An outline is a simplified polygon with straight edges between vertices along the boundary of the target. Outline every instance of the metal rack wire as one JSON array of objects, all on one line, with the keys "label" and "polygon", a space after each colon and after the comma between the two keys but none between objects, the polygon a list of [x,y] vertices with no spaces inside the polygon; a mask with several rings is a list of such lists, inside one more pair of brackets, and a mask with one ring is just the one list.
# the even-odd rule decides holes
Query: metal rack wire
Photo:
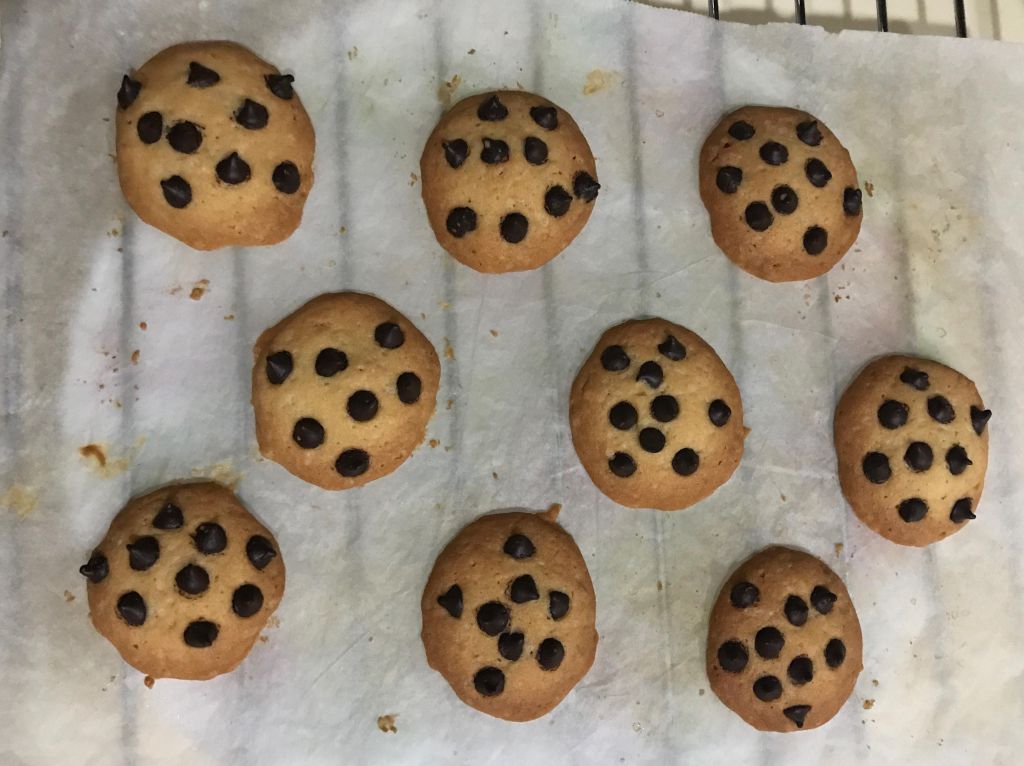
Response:
[{"label": "metal rack wire", "polygon": [[[966,39],[967,33],[965,11],[963,0],[952,0],[954,9],[956,36]],[[877,31],[889,32],[887,5],[887,0],[876,0]],[[794,14],[794,22],[803,25],[807,24],[806,5],[805,0],[794,0],[795,7]],[[719,19],[719,0],[708,0],[708,15],[716,19]]]}]

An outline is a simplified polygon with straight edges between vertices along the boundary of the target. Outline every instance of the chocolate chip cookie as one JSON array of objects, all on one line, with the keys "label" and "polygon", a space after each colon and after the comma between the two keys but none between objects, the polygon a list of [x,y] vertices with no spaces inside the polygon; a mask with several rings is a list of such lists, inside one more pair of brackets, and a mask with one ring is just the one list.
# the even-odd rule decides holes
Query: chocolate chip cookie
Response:
[{"label": "chocolate chip cookie", "polygon": [[170,485],[131,500],[112,522],[106,535],[79,571],[86,577],[90,615],[95,628],[116,647],[126,662],[153,678],[205,680],[234,669],[244,659],[283,595],[286,571],[275,537],[246,510],[231,490],[213,482]]},{"label": "chocolate chip cookie", "polygon": [[540,717],[556,707],[593,665],[598,638],[595,626],[595,595],[585,561],[571,536],[556,523],[558,505],[543,513],[514,512],[483,516],[467,526],[440,552],[422,596],[422,638],[429,666],[441,673],[463,702],[490,715],[512,721],[526,721]]},{"label": "chocolate chip cookie", "polygon": [[613,500],[625,506],[675,510],[685,508],[710,495],[732,475],[740,461],[746,434],[740,392],[731,374],[716,353],[698,334],[659,317],[625,322],[606,331],[576,377],[570,397],[570,422],[573,442],[582,465],[600,490]]},{"label": "chocolate chip cookie", "polygon": [[820,121],[808,113],[789,108],[746,106],[724,117],[707,138],[700,153],[700,194],[710,217],[713,238],[725,254],[736,264],[754,276],[773,282],[804,280],[826,273],[841,259],[856,239],[862,222],[862,196],[851,157],[835,135]]},{"label": "chocolate chip cookie", "polygon": [[925,546],[957,532],[976,515],[984,484],[988,457],[988,423],[992,412],[985,408],[975,384],[961,373],[937,362],[909,356],[896,355],[879,358],[865,367],[842,396],[835,413],[834,434],[840,481],[844,495],[861,521],[880,535],[903,545]]},{"label": "chocolate chip cookie", "polygon": [[303,480],[333,491],[355,487],[395,471],[423,440],[427,425],[434,411],[440,375],[439,359],[431,343],[406,317],[385,302],[370,295],[348,292],[320,295],[263,333],[255,345],[252,385],[257,437],[261,453]]},{"label": "chocolate chip cookie", "polygon": [[427,141],[421,159],[422,193],[431,225],[441,246],[459,261],[481,272],[509,272],[538,268],[561,252],[580,232],[590,216],[599,188],[593,156],[581,130],[567,112],[541,96],[521,91],[500,91],[471,96],[458,103],[442,117]]},{"label": "chocolate chip cookie", "polygon": [[747,559],[726,581],[711,611],[706,656],[707,675],[712,689],[724,703],[757,730],[787,732],[817,728],[831,719],[850,696],[862,667],[862,634],[856,612],[843,581],[827,566],[812,555],[784,547],[770,547]]},{"label": "chocolate chip cookie", "polygon": [[136,71],[123,77],[117,96],[116,137],[118,174],[125,198],[141,219],[200,251],[229,246],[270,245],[286,239],[298,226],[313,179],[314,132],[310,121],[293,87],[293,75],[282,73],[244,47],[224,40],[178,44],[161,51]]}]

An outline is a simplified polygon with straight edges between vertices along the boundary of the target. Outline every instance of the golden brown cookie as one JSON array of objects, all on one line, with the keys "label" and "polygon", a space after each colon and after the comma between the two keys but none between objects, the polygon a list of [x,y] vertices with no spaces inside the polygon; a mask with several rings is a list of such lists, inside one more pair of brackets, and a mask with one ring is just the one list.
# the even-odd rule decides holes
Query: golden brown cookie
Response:
[{"label": "golden brown cookie", "polygon": [[600,490],[614,501],[629,507],[675,510],[685,508],[710,495],[731,477],[740,461],[746,434],[740,393],[732,375],[715,352],[698,334],[659,317],[625,322],[606,331],[576,377],[570,397],[570,422],[573,442],[582,465]]},{"label": "golden brown cookie", "polygon": [[442,118],[427,141],[421,159],[422,192],[430,223],[441,246],[459,261],[481,272],[509,272],[537,268],[552,259],[572,241],[588,220],[599,189],[594,160],[589,147],[577,124],[567,112],[541,96],[521,91],[500,91],[469,96],[450,109]]},{"label": "golden brown cookie", "polygon": [[838,262],[856,240],[862,220],[862,201],[855,168],[846,149],[825,125],[810,114],[790,108],[746,106],[724,117],[707,138],[700,153],[700,194],[710,217],[713,238],[724,253],[736,264],[754,276],[773,282],[804,280],[826,273]]},{"label": "golden brown cookie", "polygon": [[858,617],[844,583],[830,568],[812,555],[784,547],[772,547],[761,551],[740,565],[724,585],[711,611],[706,656],[707,673],[711,687],[721,700],[748,723],[761,731],[787,732],[817,728],[831,719],[851,694],[862,667],[862,637]]},{"label": "golden brown cookie", "polygon": [[285,587],[285,567],[274,536],[250,514],[230,490],[213,482],[170,485],[132,499],[112,521],[107,534],[80,571],[86,577],[90,615],[95,628],[116,647],[126,662],[151,677],[205,680],[234,669],[245,657],[279,603]]},{"label": "golden brown cookie", "polygon": [[878,358],[865,367],[844,393],[835,413],[834,434],[840,481],[844,495],[861,521],[880,535],[902,545],[925,546],[959,531],[976,513],[984,485],[988,455],[987,424],[992,413],[985,409],[975,384],[961,373],[937,362],[915,357],[896,355]]},{"label": "golden brown cookie", "polygon": [[257,437],[261,453],[305,481],[333,490],[356,487],[395,471],[424,439],[426,427],[434,411],[440,375],[439,357],[426,337],[401,313],[375,296],[348,292],[322,295],[310,301],[262,334],[255,345],[252,385]]},{"label": "golden brown cookie", "polygon": [[238,44],[222,41],[181,43],[161,51],[130,76],[125,74],[119,91],[116,118],[118,175],[126,199],[141,219],[200,251],[229,246],[270,245],[284,240],[298,227],[313,180],[312,165],[315,141],[312,125],[292,85],[293,75],[281,75],[277,69]]},{"label": "golden brown cookie", "polygon": [[533,720],[554,709],[587,672],[594,661],[598,637],[595,627],[595,595],[586,564],[572,537],[556,523],[559,505],[543,513],[512,512],[480,517],[462,530],[439,554],[422,596],[422,637],[429,666],[441,673],[464,703],[493,716],[513,721]]}]

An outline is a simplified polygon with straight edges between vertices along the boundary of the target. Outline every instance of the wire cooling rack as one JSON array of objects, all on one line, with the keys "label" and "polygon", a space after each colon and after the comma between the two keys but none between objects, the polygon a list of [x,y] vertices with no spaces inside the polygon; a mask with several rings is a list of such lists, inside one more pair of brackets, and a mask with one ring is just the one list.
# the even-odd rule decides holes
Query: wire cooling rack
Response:
[{"label": "wire cooling rack", "polygon": [[[954,12],[956,36],[966,39],[967,33],[964,4],[963,0],[952,0]],[[876,0],[877,31],[885,32],[889,31],[888,19],[887,0]],[[807,22],[806,0],[794,0],[794,21],[804,26]],[[716,19],[719,19],[719,0],[708,0],[708,15]]]}]

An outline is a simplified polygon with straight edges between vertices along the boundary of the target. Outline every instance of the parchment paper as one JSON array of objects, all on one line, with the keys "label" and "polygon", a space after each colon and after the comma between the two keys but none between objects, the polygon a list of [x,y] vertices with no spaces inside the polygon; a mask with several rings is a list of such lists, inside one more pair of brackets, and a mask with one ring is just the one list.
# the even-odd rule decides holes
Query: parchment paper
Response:
[{"label": "parchment paper", "polygon": [[[1024,738],[1022,571],[1022,363],[1024,49],[1007,44],[716,23],[697,16],[608,0],[320,2],[118,2],[4,3],[2,57],[2,432],[0,436],[0,762],[7,764],[314,764],[1017,763]],[[114,96],[122,73],[174,42],[195,38],[234,38],[291,73],[317,130],[316,181],[300,231],[276,248],[197,253],[139,222],[121,198],[112,161]],[[288,566],[288,588],[274,624],[237,672],[206,683],[160,681],[150,690],[90,625],[79,566],[130,495],[193,474],[226,479],[278,537]],[[464,707],[425,662],[419,636],[419,595],[433,560],[445,542],[477,514],[503,507],[541,508],[563,502],[562,520],[586,555],[596,587],[601,644],[591,672],[553,714],[529,724],[505,724]],[[257,456],[249,398],[250,348],[260,331],[317,293],[341,288],[375,292],[417,322],[443,355],[443,385],[426,444],[394,475],[353,492],[321,492]],[[623,509],[598,494],[577,462],[567,430],[567,398],[576,369],[605,327],[638,314],[660,314],[700,332],[719,352],[741,384],[750,436],[736,477],[700,506],[675,514]],[[594,148],[603,189],[590,223],[568,250],[543,269],[519,275],[483,276],[459,265],[438,247],[425,220],[417,174],[422,143],[448,101],[484,89],[521,86],[544,94],[574,114]],[[898,547],[864,529],[845,506],[835,476],[830,424],[836,396],[869,358],[896,350],[931,355],[972,375],[993,412],[988,483],[977,520],[953,538],[924,551]],[[798,106],[823,118],[850,148],[865,188],[865,225],[855,248],[827,278],[774,286],[742,274],[714,246],[697,192],[696,159],[703,137],[724,111],[749,102]],[[863,622],[866,666],[851,700],[827,727],[794,735],[757,734],[708,690],[703,661],[707,611],[725,577],[741,559],[774,542],[820,555],[846,579]],[[397,733],[377,728],[384,714],[393,715]]]}]

